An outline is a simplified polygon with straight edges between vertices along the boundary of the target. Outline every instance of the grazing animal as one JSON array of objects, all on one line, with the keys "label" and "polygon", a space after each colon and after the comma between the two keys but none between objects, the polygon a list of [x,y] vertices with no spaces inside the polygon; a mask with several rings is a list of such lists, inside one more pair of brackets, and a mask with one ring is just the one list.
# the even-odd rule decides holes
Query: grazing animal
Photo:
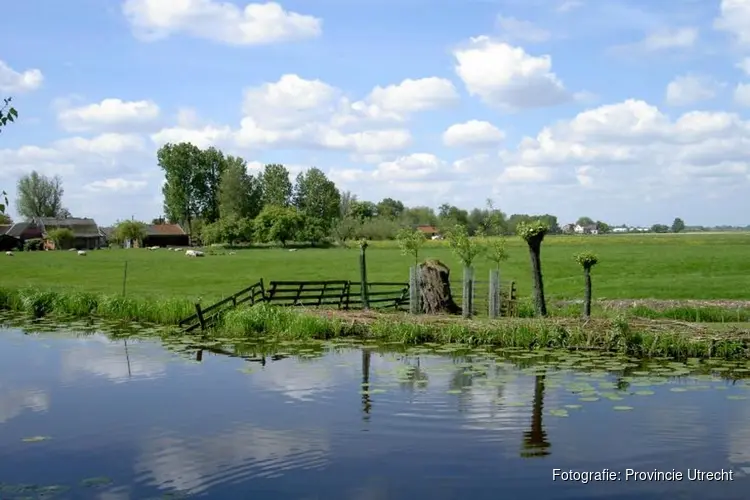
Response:
[{"label": "grazing animal", "polygon": [[297,249],[289,249],[289,252],[293,252],[297,251]]},{"label": "grazing animal", "polygon": [[13,252],[11,251],[6,251],[6,255],[9,256],[13,256]]},{"label": "grazing animal", "polygon": [[87,252],[83,250],[80,250],[76,253],[80,256],[86,256],[87,254]]},{"label": "grazing animal", "polygon": [[195,250],[187,250],[185,255],[191,257],[203,257],[204,255],[205,254],[201,251]]},{"label": "grazing animal", "polygon": [[237,252],[231,251],[230,250],[229,255],[235,255],[236,253]]}]

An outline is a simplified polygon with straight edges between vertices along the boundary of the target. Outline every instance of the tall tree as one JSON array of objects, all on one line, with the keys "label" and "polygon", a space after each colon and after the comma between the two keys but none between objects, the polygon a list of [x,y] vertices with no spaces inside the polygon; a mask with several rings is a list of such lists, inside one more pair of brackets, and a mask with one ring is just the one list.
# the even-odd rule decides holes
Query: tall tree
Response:
[{"label": "tall tree", "polygon": [[260,176],[260,182],[262,190],[262,201],[264,207],[273,205],[274,206],[286,207],[290,205],[293,189],[288,170],[282,164],[269,164],[264,166],[264,170]]},{"label": "tall tree", "polygon": [[213,147],[202,150],[198,156],[198,161],[194,168],[193,174],[195,177],[195,191],[198,214],[200,218],[209,223],[214,222],[219,219],[220,212],[219,207],[219,197],[221,177],[226,165],[226,159],[221,151]]},{"label": "tall tree", "polygon": [[42,175],[33,170],[31,173],[20,178],[17,185],[17,197],[16,201],[18,214],[25,218],[40,217],[57,217],[63,214],[62,198],[64,191],[62,185],[62,181],[59,176],[49,177]]},{"label": "tall tree", "polygon": [[219,190],[219,212],[221,217],[255,218],[261,210],[261,192],[259,180],[247,173],[247,166],[245,160],[239,157],[230,156],[226,157],[226,166],[222,174]]},{"label": "tall tree", "polygon": [[201,150],[193,144],[184,142],[177,144],[169,143],[161,147],[157,153],[159,167],[165,172],[165,182],[162,188],[164,199],[164,211],[167,218],[172,222],[187,224],[188,232],[192,234],[193,220],[199,215],[199,197],[204,188],[198,184],[204,180],[196,172],[195,166],[200,162]]},{"label": "tall tree", "polygon": [[379,217],[384,217],[394,219],[401,217],[405,209],[404,204],[400,201],[395,200],[391,198],[386,198],[377,203],[377,213]]},{"label": "tall tree", "polygon": [[294,191],[294,205],[307,216],[319,219],[329,224],[339,216],[339,209],[341,201],[341,194],[332,181],[328,179],[324,173],[317,168],[311,168],[297,176]]},{"label": "tall tree", "polygon": [[674,219],[673,224],[672,222],[671,230],[673,233],[677,233],[681,232],[685,230],[685,225],[684,221],[680,218],[679,217]]},{"label": "tall tree", "polygon": [[522,222],[517,225],[516,230],[518,234],[528,245],[530,256],[534,293],[535,311],[538,316],[547,316],[547,312],[543,284],[543,280],[540,255],[542,242],[549,229],[549,227],[541,219],[530,223]]},{"label": "tall tree", "polygon": [[581,216],[577,221],[576,224],[580,226],[590,226],[595,224],[595,221],[589,217],[585,216]]},{"label": "tall tree", "polygon": [[[18,114],[15,108],[11,106],[12,98],[3,98],[3,104],[0,108],[0,132],[2,132],[3,127],[10,123],[14,122],[18,115]],[[5,214],[6,208],[8,204],[7,195],[6,191],[0,191],[0,214]]]}]

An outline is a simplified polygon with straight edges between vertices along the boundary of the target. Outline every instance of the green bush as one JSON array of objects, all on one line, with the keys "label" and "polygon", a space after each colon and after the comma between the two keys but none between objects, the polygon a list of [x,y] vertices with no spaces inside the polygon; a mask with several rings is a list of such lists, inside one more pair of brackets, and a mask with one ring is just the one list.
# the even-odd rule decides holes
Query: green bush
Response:
[{"label": "green bush", "polygon": [[22,248],[26,251],[38,251],[43,250],[44,246],[44,241],[39,238],[28,239],[24,244]]}]

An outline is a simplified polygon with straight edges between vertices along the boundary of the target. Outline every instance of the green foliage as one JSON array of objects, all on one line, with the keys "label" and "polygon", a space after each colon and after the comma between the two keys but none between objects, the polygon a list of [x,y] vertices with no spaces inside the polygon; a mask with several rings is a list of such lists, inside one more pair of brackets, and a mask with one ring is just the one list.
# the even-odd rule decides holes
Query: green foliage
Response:
[{"label": "green foliage", "polygon": [[8,124],[13,122],[18,118],[18,113],[16,109],[11,106],[12,98],[3,98],[3,104],[0,108],[0,132],[2,132],[2,128]]},{"label": "green foliage", "polygon": [[20,178],[17,185],[17,196],[16,201],[18,214],[25,218],[42,217],[60,217],[63,213],[62,198],[64,191],[62,185],[62,181],[59,176],[49,177],[42,175],[33,170],[31,173]]},{"label": "green foliage", "polygon": [[589,251],[585,251],[587,252],[582,252],[576,255],[575,258],[579,265],[585,269],[590,269],[598,263],[598,259],[597,255]]},{"label": "green foliage", "polygon": [[419,255],[420,250],[426,241],[426,238],[423,232],[417,229],[403,228],[397,233],[396,237],[400,250],[403,255],[412,255],[414,258],[415,265],[418,265]]},{"label": "green foliage", "polygon": [[23,247],[24,251],[39,251],[44,249],[44,241],[40,238],[31,238],[33,239],[26,240]]},{"label": "green foliage", "polygon": [[378,218],[367,219],[359,225],[358,236],[370,240],[391,240],[395,239],[401,227],[397,221],[386,218],[376,217]]},{"label": "green foliage", "polygon": [[254,221],[255,232],[256,238],[263,242],[278,242],[285,247],[287,242],[293,240],[299,233],[303,226],[304,218],[296,208],[270,205],[265,207]]},{"label": "green foliage", "polygon": [[547,233],[549,229],[549,225],[540,219],[532,222],[520,222],[516,227],[516,232],[521,238],[527,242],[537,240],[541,241]]},{"label": "green foliage", "polygon": [[300,213],[301,219],[300,224],[300,228],[298,232],[297,239],[301,241],[306,241],[313,245],[316,245],[320,243],[329,235],[332,223],[332,221],[322,219],[318,217],[310,216],[304,213]]},{"label": "green foliage", "polygon": [[[5,225],[9,225],[13,223],[12,219],[11,218],[8,214],[4,213],[5,205],[1,203],[0,204],[0,224]],[[2,196],[1,192],[0,196]]]},{"label": "green foliage", "polygon": [[142,222],[133,220],[126,220],[119,222],[115,226],[112,235],[113,240],[121,244],[129,240],[133,244],[137,243],[141,244],[143,240],[147,235],[146,224]]},{"label": "green foliage", "polygon": [[673,224],[672,222],[671,230],[673,233],[677,233],[681,232],[685,230],[685,225],[684,221],[680,218],[679,217],[674,219]]},{"label": "green foliage", "polygon": [[228,155],[226,159],[226,167],[222,174],[219,190],[219,212],[221,218],[231,217],[252,219],[256,217],[262,208],[261,201],[261,188],[259,180],[247,173],[247,166],[244,159]]},{"label": "green foliage", "polygon": [[294,205],[303,213],[314,220],[321,221],[327,224],[339,216],[339,210],[341,202],[341,195],[335,184],[327,178],[319,168],[311,168],[297,176],[294,191]]},{"label": "green foliage", "polygon": [[54,242],[56,249],[61,250],[71,248],[75,240],[75,236],[72,230],[68,228],[57,228],[48,232],[47,236]]},{"label": "green foliage", "polygon": [[478,241],[470,237],[466,226],[462,224],[455,224],[447,233],[447,239],[453,252],[460,262],[466,267],[471,267],[476,257],[486,250]]},{"label": "green foliage", "polygon": [[344,244],[349,240],[355,238],[362,224],[360,221],[350,216],[346,216],[336,221],[335,221],[332,227],[331,233],[334,239],[340,244]]},{"label": "green foliage", "polygon": [[231,245],[238,243],[251,242],[253,237],[254,225],[251,219],[228,216],[220,219],[213,223],[205,224],[201,229],[201,237],[203,244],[209,245],[214,244],[227,243]]},{"label": "green foliage", "polygon": [[509,256],[506,245],[507,242],[505,237],[495,237],[493,238],[488,238],[486,242],[486,257],[499,269],[502,262],[508,260]]},{"label": "green foliage", "polygon": [[260,176],[260,182],[262,193],[262,203],[264,207],[271,206],[286,207],[290,205],[293,189],[289,176],[289,172],[283,165],[277,164],[267,164]]},{"label": "green foliage", "polygon": [[663,224],[655,224],[650,227],[651,232],[658,233],[668,233],[670,229],[669,227]]}]

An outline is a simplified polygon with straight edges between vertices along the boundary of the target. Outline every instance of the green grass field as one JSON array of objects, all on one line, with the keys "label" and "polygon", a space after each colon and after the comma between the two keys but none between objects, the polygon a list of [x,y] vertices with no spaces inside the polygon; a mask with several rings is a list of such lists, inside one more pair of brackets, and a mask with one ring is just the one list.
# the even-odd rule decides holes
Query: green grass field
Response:
[{"label": "green grass field", "polygon": [[[127,261],[127,295],[160,298],[168,297],[209,300],[226,296],[262,278],[268,280],[359,279],[358,248],[303,249],[293,252],[283,249],[238,249],[234,255],[222,250],[202,258],[187,258],[184,253],[164,250],[150,251],[142,249],[90,251],[85,258],[73,252],[17,252],[12,258],[0,254],[0,286],[74,289],[96,293],[115,294],[122,292],[124,266]],[[551,299],[580,299],[583,295],[583,274],[573,256],[582,250],[592,250],[600,256],[600,263],[593,270],[594,299],[655,299],[750,300],[750,233],[720,234],[549,236],[541,247],[546,294]],[[407,281],[411,258],[402,255],[394,242],[376,242],[367,249],[369,281]],[[508,239],[510,258],[502,267],[502,281],[515,280],[521,297],[531,294],[531,286],[528,250],[523,242],[514,237]],[[453,283],[460,284],[461,266],[444,242],[427,242],[419,258],[438,258],[453,270]],[[477,280],[487,280],[490,263],[480,256],[475,264]]]}]

